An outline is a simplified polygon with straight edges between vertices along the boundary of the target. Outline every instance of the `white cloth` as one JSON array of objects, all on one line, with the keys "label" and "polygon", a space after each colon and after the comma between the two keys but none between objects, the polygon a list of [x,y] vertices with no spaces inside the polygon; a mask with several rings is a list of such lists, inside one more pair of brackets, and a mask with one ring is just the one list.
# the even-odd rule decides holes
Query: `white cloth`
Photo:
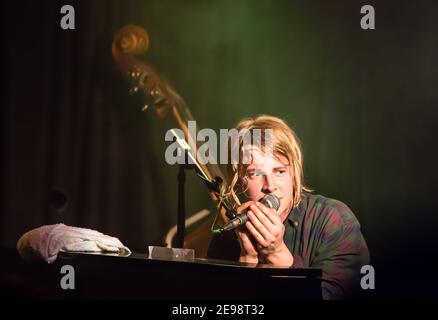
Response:
[{"label": "white cloth", "polygon": [[76,252],[80,251],[93,252],[108,252],[119,253],[125,255],[131,254],[131,251],[125,246],[121,242],[118,238],[109,236],[95,230],[69,226],[62,224],[45,225],[27,232],[17,241],[17,249],[21,257],[27,261],[42,259],[49,263],[55,261],[60,251],[69,252]]}]

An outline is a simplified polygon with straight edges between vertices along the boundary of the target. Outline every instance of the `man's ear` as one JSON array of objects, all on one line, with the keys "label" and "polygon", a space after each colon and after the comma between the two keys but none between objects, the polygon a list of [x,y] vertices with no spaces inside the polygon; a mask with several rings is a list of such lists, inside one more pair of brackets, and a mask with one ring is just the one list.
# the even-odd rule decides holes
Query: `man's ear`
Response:
[{"label": "man's ear", "polygon": [[242,178],[239,177],[239,178],[236,184],[236,195],[239,199],[241,203],[243,203],[249,200],[249,199],[246,193],[247,189],[247,181],[246,177]]},{"label": "man's ear", "polygon": [[237,184],[238,186],[238,194],[244,194],[246,198],[247,184],[247,178],[245,177],[239,177]]}]

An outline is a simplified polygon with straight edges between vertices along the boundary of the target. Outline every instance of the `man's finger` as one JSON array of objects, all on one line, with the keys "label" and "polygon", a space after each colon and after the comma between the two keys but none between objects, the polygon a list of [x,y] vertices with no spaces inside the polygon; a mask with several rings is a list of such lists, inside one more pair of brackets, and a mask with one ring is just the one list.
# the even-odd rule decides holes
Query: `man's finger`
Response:
[{"label": "man's finger", "polygon": [[264,238],[261,234],[254,226],[252,223],[253,222],[248,221],[245,225],[251,234],[254,238],[261,246],[266,247],[268,244]]},{"label": "man's finger", "polygon": [[281,223],[282,223],[280,219],[275,210],[276,209],[268,208],[267,206],[260,202],[256,202],[255,205],[260,210],[261,210],[270,222],[275,225]]},{"label": "man's finger", "polygon": [[239,213],[240,213],[246,209],[252,204],[255,202],[253,201],[249,201],[247,202],[246,202],[243,204],[237,207],[236,212]]}]

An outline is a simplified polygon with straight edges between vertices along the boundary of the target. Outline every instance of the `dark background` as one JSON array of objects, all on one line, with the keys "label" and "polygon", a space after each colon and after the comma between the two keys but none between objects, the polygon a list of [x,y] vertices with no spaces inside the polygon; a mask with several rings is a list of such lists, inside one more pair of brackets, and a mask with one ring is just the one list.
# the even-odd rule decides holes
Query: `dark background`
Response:
[{"label": "dark background", "polygon": [[[126,80],[116,69],[111,57],[111,42],[116,31],[123,25],[133,23],[145,27],[151,39],[150,48],[144,59],[161,71],[185,99],[200,127],[215,129],[230,128],[242,117],[265,113],[284,118],[295,129],[303,144],[306,183],[318,193],[341,200],[349,205],[358,217],[371,252],[371,263],[376,269],[376,290],[368,293],[370,298],[436,298],[437,206],[435,197],[437,152],[435,126],[438,113],[438,5],[430,1],[213,1],[121,1],[1,1],[2,45],[2,207],[0,215],[0,245],[12,247],[23,232],[41,225],[62,222],[69,225],[92,228],[118,237],[135,252],[145,252],[148,244],[162,245],[165,232],[176,223],[177,168],[166,164],[164,133],[173,126],[149,113],[142,113],[139,98],[129,96]],[[205,208],[215,211],[205,187],[193,173],[188,173],[187,210],[191,214]],[[376,12],[376,30],[363,31],[360,27],[360,7],[372,3]],[[59,23],[62,4],[71,4],[75,7],[76,30],[62,30]],[[58,192],[68,197],[68,207],[57,207],[53,195]]]}]

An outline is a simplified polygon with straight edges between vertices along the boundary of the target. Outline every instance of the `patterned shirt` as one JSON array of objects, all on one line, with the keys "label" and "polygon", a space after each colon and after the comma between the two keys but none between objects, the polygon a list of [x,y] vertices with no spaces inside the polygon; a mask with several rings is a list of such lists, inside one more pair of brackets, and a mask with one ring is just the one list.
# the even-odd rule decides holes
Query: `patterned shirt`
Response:
[{"label": "patterned shirt", "polygon": [[[294,258],[293,268],[318,268],[322,270],[322,295],[324,299],[340,299],[350,297],[359,288],[360,280],[360,270],[363,265],[369,264],[369,250],[360,230],[360,225],[353,213],[343,202],[304,192],[302,201],[292,212],[284,222],[285,228],[284,241]],[[240,255],[240,248],[235,232],[226,232],[214,237],[209,245],[208,257],[217,259],[238,260]]]}]

